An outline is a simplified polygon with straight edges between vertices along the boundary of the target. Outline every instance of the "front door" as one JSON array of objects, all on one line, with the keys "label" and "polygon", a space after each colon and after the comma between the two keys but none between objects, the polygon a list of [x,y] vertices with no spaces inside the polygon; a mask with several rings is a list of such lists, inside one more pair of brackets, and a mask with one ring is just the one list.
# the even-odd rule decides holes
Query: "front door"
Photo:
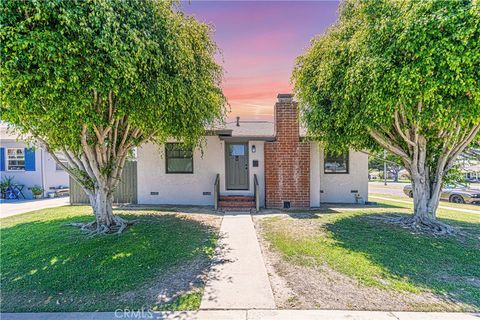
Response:
[{"label": "front door", "polygon": [[248,190],[249,188],[248,149],[248,143],[226,143],[226,190]]}]

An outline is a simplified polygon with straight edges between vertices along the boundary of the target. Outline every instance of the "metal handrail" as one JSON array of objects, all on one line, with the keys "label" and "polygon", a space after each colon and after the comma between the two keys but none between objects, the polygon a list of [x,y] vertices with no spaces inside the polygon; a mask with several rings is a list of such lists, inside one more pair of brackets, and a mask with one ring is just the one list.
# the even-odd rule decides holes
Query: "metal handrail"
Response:
[{"label": "metal handrail", "polygon": [[220,174],[217,173],[214,184],[214,209],[216,210],[218,209],[220,194]]},{"label": "metal handrail", "polygon": [[255,204],[256,210],[258,213],[260,206],[260,197],[259,186],[258,179],[256,174],[254,174],[254,190]]}]

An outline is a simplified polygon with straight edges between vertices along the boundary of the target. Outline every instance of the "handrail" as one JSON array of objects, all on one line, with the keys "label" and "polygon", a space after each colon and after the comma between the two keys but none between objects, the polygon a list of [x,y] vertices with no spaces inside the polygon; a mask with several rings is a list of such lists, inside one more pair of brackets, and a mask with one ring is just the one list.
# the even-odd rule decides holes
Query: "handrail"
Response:
[{"label": "handrail", "polygon": [[220,194],[220,174],[217,173],[214,184],[214,209],[216,210],[218,209]]},{"label": "handrail", "polygon": [[260,208],[260,198],[259,185],[258,181],[257,176],[258,175],[254,174],[254,188],[255,206],[257,212],[258,212]]}]

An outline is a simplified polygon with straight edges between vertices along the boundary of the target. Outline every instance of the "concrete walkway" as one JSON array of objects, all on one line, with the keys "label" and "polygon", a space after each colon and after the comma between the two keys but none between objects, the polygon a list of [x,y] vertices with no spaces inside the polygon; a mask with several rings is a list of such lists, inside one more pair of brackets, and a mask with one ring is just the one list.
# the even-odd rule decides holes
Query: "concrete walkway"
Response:
[{"label": "concrete walkway", "polygon": [[209,273],[200,309],[275,309],[275,304],[273,295],[263,258],[254,227],[251,215],[244,213],[225,213],[220,230],[220,238],[213,266]]},{"label": "concrete walkway", "polygon": [[139,319],[212,320],[310,320],[454,320],[479,320],[480,313],[448,313],[434,312],[430,313],[426,312],[396,312],[362,311],[326,310],[211,310],[168,312],[135,311],[127,310],[118,310],[114,312],[107,312],[89,313],[85,312],[73,313],[6,313],[0,314],[2,320],[100,320]]},{"label": "concrete walkway", "polygon": [[59,198],[46,199],[32,200],[2,200],[0,203],[0,218],[4,218],[10,216],[38,210],[42,209],[62,206],[69,205],[69,197],[61,197]]},{"label": "concrete walkway", "polygon": [[[464,209],[460,208],[455,208],[447,206],[441,206],[441,204],[438,208],[454,211],[466,213],[480,214],[480,208],[477,210]],[[411,201],[402,200],[394,199],[386,197],[382,197],[369,195],[369,199],[376,199],[385,200],[389,201],[402,203],[409,204],[413,204],[413,202]]]}]

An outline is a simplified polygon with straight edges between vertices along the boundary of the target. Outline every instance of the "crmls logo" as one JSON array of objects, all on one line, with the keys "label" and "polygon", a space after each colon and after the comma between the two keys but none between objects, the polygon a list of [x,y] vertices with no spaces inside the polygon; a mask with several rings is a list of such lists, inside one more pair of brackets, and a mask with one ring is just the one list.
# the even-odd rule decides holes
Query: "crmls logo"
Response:
[{"label": "crmls logo", "polygon": [[153,319],[153,312],[147,309],[141,308],[143,309],[138,310],[120,309],[115,310],[115,316],[116,318],[137,319]]}]

